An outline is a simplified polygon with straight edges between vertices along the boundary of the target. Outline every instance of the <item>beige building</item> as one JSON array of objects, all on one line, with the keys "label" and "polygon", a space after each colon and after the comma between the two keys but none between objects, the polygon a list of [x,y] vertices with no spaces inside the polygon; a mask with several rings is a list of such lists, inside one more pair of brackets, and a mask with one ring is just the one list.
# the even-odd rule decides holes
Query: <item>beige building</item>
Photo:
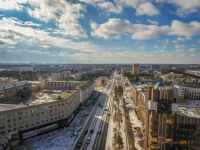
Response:
[{"label": "beige building", "polygon": [[94,90],[94,82],[90,81],[86,81],[86,82],[79,86],[78,89],[80,89],[80,102],[84,103],[84,101],[85,103],[87,99],[93,94]]},{"label": "beige building", "polygon": [[60,81],[64,80],[69,77],[71,72],[69,71],[65,71],[67,72],[56,73],[52,73],[51,76],[52,79],[50,80],[55,81]]},{"label": "beige building", "polygon": [[73,89],[77,87],[83,83],[85,82],[82,81],[46,81],[45,84],[46,89],[47,88],[51,88],[55,90],[62,90],[69,89]]},{"label": "beige building", "polygon": [[0,77],[0,86],[11,84],[15,82],[18,82],[18,79],[6,77]]},{"label": "beige building", "polygon": [[18,93],[16,92],[19,92],[21,90],[27,90],[28,87],[29,89],[31,84],[27,82],[16,82],[8,85],[0,86],[0,103],[5,103],[10,102],[8,101]]},{"label": "beige building", "polygon": [[7,134],[11,132],[16,132],[21,129],[30,128],[35,126],[41,124],[47,123],[54,120],[65,117],[69,117],[72,119],[74,118],[73,113],[74,109],[78,106],[80,105],[80,91],[78,90],[71,90],[70,92],[66,91],[60,94],[61,100],[53,100],[50,102],[40,104],[30,105],[32,106],[24,105],[0,104],[0,136],[6,135]]},{"label": "beige building", "polygon": [[32,91],[43,90],[44,90],[45,86],[45,81],[29,81],[27,82],[31,84]]},{"label": "beige building", "polygon": [[134,64],[132,67],[132,74],[135,75],[139,75],[140,74],[139,65],[140,64]]}]

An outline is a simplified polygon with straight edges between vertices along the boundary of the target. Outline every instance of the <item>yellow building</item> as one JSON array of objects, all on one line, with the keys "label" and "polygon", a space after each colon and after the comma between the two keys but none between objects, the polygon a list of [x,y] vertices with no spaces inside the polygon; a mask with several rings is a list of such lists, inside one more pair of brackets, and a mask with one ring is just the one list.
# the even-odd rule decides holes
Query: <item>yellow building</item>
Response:
[{"label": "yellow building", "polygon": [[139,68],[139,64],[134,64],[132,67],[132,74],[135,75],[139,75],[140,73]]},{"label": "yellow building", "polygon": [[11,84],[15,82],[18,82],[18,79],[6,77],[0,77],[0,86]]}]

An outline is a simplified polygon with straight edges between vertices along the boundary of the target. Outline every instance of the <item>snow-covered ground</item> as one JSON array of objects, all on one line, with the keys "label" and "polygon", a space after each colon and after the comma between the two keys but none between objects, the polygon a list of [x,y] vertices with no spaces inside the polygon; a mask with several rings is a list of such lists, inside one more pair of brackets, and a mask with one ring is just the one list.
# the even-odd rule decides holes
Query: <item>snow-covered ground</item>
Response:
[{"label": "snow-covered ground", "polygon": [[193,117],[200,118],[200,108],[193,108],[183,107],[179,107],[179,112],[177,112],[181,115],[188,116],[189,117]]},{"label": "snow-covered ground", "polygon": [[21,150],[25,150],[29,149],[34,150],[72,150],[82,131],[89,118],[93,111],[89,113],[91,114],[86,116],[84,114],[89,112],[90,109],[86,108],[82,110],[81,110],[76,117],[69,126],[74,125],[76,130],[74,135],[73,136],[73,131],[68,131],[68,128],[61,129],[50,132],[45,134],[28,139],[24,141],[24,144],[23,144],[17,149]]}]

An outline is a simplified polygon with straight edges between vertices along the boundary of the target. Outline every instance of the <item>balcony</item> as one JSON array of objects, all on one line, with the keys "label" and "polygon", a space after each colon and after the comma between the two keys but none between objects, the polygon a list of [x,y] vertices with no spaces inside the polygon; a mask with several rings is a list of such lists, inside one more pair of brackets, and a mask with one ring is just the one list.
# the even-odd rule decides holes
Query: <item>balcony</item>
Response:
[{"label": "balcony", "polygon": [[152,118],[150,115],[150,120],[151,124],[158,124],[158,118]]},{"label": "balcony", "polygon": [[[173,138],[166,138],[166,141],[164,141],[164,137],[163,136],[162,141],[163,145],[165,143],[171,143],[169,142],[173,140]],[[152,144],[153,141],[153,143],[157,143],[157,137],[151,137],[151,135],[149,140]],[[159,139],[159,143],[161,143],[161,136]]]},{"label": "balcony", "polygon": [[149,123],[149,128],[154,131],[157,131],[158,129],[158,125]]},{"label": "balcony", "polygon": [[167,124],[174,124],[174,119],[167,119]]},{"label": "balcony", "polygon": [[168,131],[173,131],[174,130],[174,126],[170,126],[168,124],[166,129],[168,133]]},{"label": "balcony", "polygon": [[[149,142],[149,148],[153,149],[157,149],[157,144],[158,143],[153,143]],[[160,144],[159,147],[158,148],[160,148]]]},{"label": "balcony", "polygon": [[158,133],[158,131],[154,131],[152,130],[149,132],[150,136],[155,137],[157,137]]}]

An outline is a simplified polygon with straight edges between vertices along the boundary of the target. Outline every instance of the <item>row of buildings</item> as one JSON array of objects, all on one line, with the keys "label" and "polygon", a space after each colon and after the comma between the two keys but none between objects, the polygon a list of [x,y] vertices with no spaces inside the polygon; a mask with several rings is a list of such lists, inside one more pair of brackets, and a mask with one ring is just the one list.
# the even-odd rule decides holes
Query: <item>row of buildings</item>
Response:
[{"label": "row of buildings", "polygon": [[[145,133],[144,131],[145,139],[145,145],[146,149],[152,150],[163,149],[188,149],[200,149],[199,139],[200,137],[200,118],[199,111],[194,108],[185,108],[183,111],[183,107],[180,112],[179,104],[176,101],[176,96],[182,94],[186,90],[181,87],[177,89],[176,87],[166,87],[163,83],[159,82],[155,86],[149,85],[143,85],[135,84],[131,85],[131,94],[135,104],[138,106],[136,110],[139,117],[142,123],[145,127]],[[192,112],[197,111],[191,116]],[[180,142],[184,142],[181,146]],[[193,141],[189,143],[188,141]]]},{"label": "row of buildings", "polygon": [[[24,139],[34,135],[35,131],[37,131],[37,128],[40,128],[40,125],[45,126],[50,126],[52,122],[62,118],[62,124],[66,125],[70,123],[77,113],[82,103],[86,102],[89,97],[93,94],[94,90],[94,83],[91,81],[87,81],[85,82],[81,82],[77,84],[70,90],[65,90],[58,95],[59,99],[53,99],[49,101],[41,103],[35,103],[31,105],[27,105],[5,104],[0,104],[0,138],[6,136],[13,136],[17,135],[19,130],[23,130],[23,134],[19,135],[21,139]],[[43,86],[45,83],[22,82],[18,82],[12,85],[7,85],[8,87],[3,88],[0,85],[0,92],[3,92],[3,97],[5,93],[11,93],[7,91],[10,90],[15,91],[21,88],[32,88],[35,86]],[[10,97],[14,95],[12,91]],[[26,131],[27,128],[27,133]]]}]

